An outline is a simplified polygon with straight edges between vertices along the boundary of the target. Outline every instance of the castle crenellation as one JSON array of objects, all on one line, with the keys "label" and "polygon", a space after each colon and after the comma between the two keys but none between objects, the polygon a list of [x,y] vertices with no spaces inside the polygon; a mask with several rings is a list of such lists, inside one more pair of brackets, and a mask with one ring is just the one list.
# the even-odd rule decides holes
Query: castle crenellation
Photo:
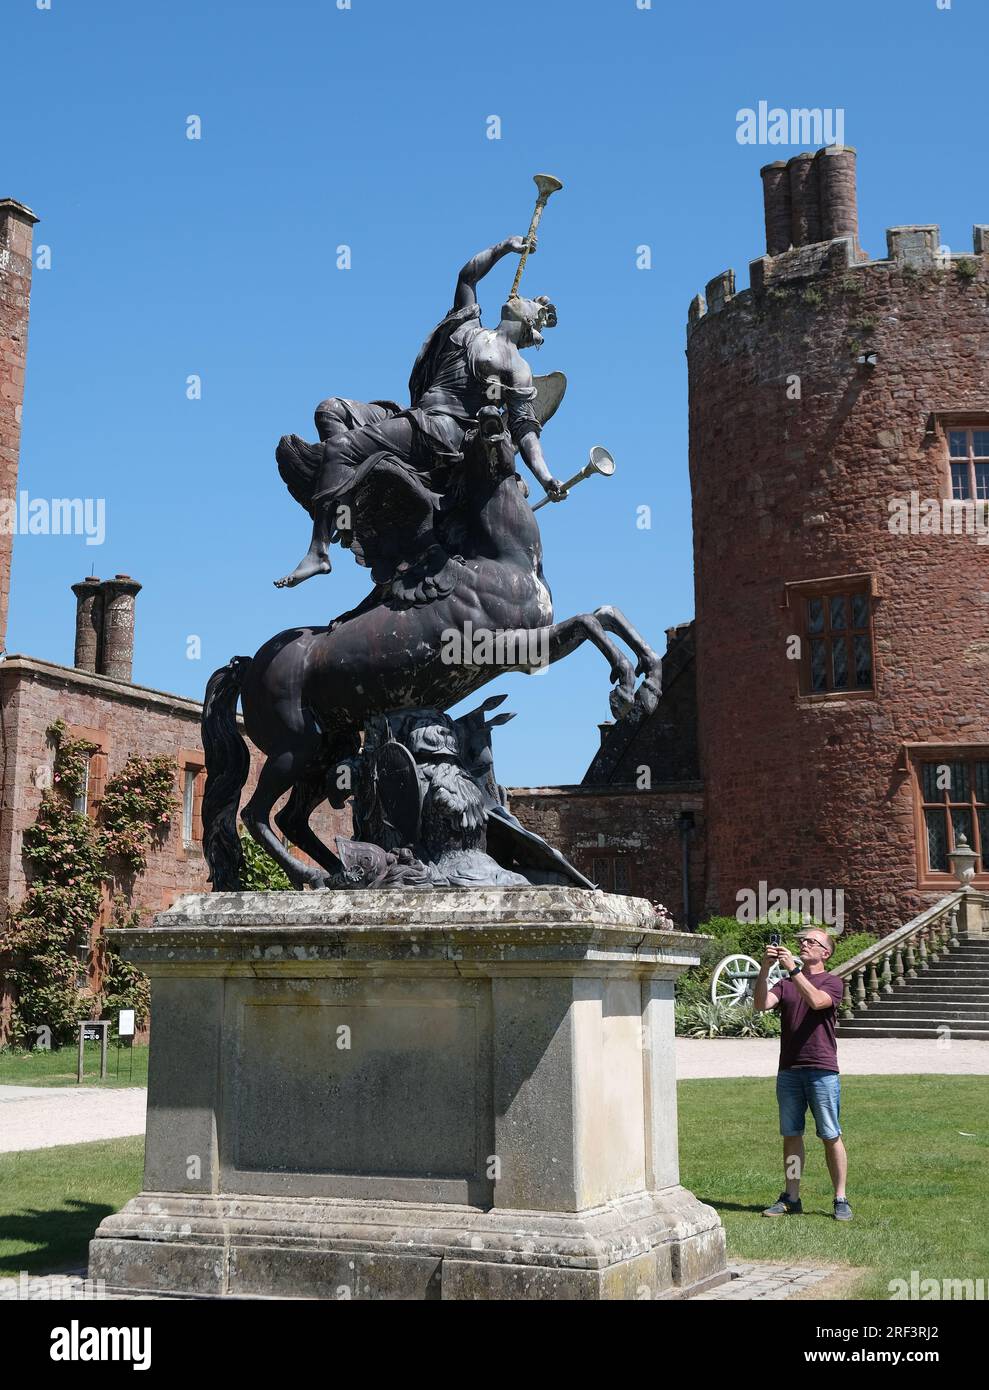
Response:
[{"label": "castle crenellation", "polygon": [[[822,279],[904,270],[908,273],[966,274],[971,282],[985,282],[989,252],[989,224],[974,224],[972,231],[973,251],[956,251],[942,245],[939,224],[906,224],[886,228],[887,257],[872,258],[859,247],[856,188],[856,152],[850,147],[827,147],[814,155],[807,153],[762,168],[767,251],[750,262],[750,288],[737,291],[735,269],[725,270],[708,281],[703,295],[695,295],[688,309],[687,339],[703,321],[731,306],[742,306],[766,290]],[[847,281],[842,287],[854,294],[861,292]]]}]

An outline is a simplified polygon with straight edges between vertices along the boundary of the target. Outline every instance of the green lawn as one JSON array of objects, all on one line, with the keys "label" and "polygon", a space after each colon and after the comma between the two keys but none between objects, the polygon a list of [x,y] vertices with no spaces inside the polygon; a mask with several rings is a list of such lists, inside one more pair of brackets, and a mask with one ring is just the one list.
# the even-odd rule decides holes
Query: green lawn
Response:
[{"label": "green lawn", "polygon": [[841,1121],[849,1157],[848,1195],[855,1215],[852,1223],[837,1223],[830,1217],[832,1196],[821,1142],[815,1138],[810,1115],[806,1137],[807,1171],[802,1190],[804,1216],[766,1219],[760,1213],[784,1187],[774,1079],[692,1080],[679,1083],[681,1182],[718,1211],[726,1228],[730,1256],[788,1261],[810,1260],[869,1269],[850,1291],[851,1297],[888,1299],[888,1281],[919,1271],[921,1278],[989,1278],[989,1225],[982,1218],[989,1161],[989,1076],[855,1076],[842,1078]]},{"label": "green lawn", "polygon": [[22,1270],[32,1273],[52,1273],[86,1266],[89,1241],[101,1220],[124,1205],[140,1189],[143,1164],[144,1138],[140,1136],[0,1155],[0,1276],[9,1277]]},{"label": "green lawn", "polygon": [[[759,1214],[784,1186],[773,1079],[691,1080],[679,1084],[681,1173],[683,1184],[717,1209],[727,1230],[729,1257],[830,1263],[867,1270],[846,1292],[852,1297],[888,1299],[888,1281],[918,1270],[921,1278],[986,1278],[989,1274],[989,1224],[982,1220],[989,1155],[989,1077],[844,1077],[842,1115],[850,1162],[849,1196],[856,1214],[853,1223],[839,1225],[831,1217],[831,1193],[820,1143],[808,1129],[808,1172],[803,1185],[804,1216],[766,1220]],[[102,1217],[123,1205],[140,1187],[144,1139],[139,1137],[0,1156],[0,1275],[84,1266],[88,1242]]]},{"label": "green lawn", "polygon": [[[0,1050],[0,1085],[19,1084],[37,1086],[54,1086],[77,1085],[77,1045],[49,1051],[17,1051],[10,1049]],[[83,1085],[110,1086],[147,1086],[149,1048],[145,1045],[132,1048],[110,1045],[108,1051],[108,1076],[104,1082],[99,1079],[100,1047],[98,1042],[85,1044]]]}]

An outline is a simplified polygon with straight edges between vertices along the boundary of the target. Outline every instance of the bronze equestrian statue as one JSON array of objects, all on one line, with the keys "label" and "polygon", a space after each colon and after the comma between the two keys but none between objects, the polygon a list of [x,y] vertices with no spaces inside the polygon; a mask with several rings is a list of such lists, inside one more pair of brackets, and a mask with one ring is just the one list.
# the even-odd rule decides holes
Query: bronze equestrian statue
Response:
[{"label": "bronze equestrian statue", "polygon": [[[656,708],[661,660],[619,611],[607,605],[556,623],[543,569],[539,526],[515,463],[517,451],[550,500],[567,496],[544,460],[539,436],[566,389],[562,373],[534,379],[520,351],[542,342],[542,330],[557,323],[550,300],[509,297],[496,330],[481,327],[475,286],[503,256],[532,254],[536,216],[528,238],[512,237],[473,257],[459,274],[453,307],[426,341],[411,373],[409,407],[332,398],[316,408],[318,444],[283,437],[275,454],[283,480],[314,521],[307,555],[279,585],[291,586],[330,569],[329,546],[335,539],[372,573],[373,589],[359,605],[326,626],[288,629],[272,638],[252,658],[236,657],[209,678],[202,717],[208,776],[203,809],[205,850],[215,890],[239,887],[242,858],[235,818],[251,760],[235,719],[239,695],[247,736],[266,756],[255,791],[240,813],[245,827],[298,888],[399,883],[588,882],[510,814],[489,767],[470,767],[478,746],[490,764],[490,739],[478,742],[476,714],[452,721],[445,711],[508,670],[536,671],[591,641],[609,662],[614,716]],[[313,810],[325,800],[339,808],[354,796],[355,829],[374,837],[327,847],[308,825]],[[270,824],[273,806],[290,791],[277,828],[315,864],[296,859]],[[635,667],[608,634],[619,637],[635,654]]]}]

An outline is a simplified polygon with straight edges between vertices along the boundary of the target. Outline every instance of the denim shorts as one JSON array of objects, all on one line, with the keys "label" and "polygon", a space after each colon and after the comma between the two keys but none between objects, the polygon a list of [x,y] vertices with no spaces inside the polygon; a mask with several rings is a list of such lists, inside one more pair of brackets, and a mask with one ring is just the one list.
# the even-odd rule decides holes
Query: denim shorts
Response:
[{"label": "denim shorts", "polygon": [[795,1068],[778,1072],[776,1090],[780,1116],[780,1134],[784,1136],[803,1136],[806,1110],[809,1103],[815,1121],[817,1137],[826,1140],[838,1138],[842,1133],[839,1123],[840,1099],[840,1077],[838,1073],[818,1068]]}]

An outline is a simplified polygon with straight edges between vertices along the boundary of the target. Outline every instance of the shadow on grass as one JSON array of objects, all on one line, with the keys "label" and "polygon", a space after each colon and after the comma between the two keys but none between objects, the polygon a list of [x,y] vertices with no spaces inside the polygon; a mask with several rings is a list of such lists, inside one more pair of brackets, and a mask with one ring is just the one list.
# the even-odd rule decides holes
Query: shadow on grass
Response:
[{"label": "shadow on grass", "polygon": [[720,1212],[727,1211],[745,1212],[755,1214],[761,1214],[769,1204],[758,1205],[734,1203],[703,1196],[697,1192],[698,1200]]},{"label": "shadow on grass", "polygon": [[15,1253],[0,1254],[0,1274],[10,1275],[25,1271],[29,1273],[48,1273],[66,1269],[84,1267],[88,1262],[88,1245],[101,1221],[116,1209],[109,1205],[66,1198],[63,1205],[53,1210],[32,1209],[5,1213],[0,1219],[0,1242],[8,1241],[22,1243],[31,1248]]},{"label": "shadow on grass", "polygon": [[[756,1205],[730,1202],[698,1195],[699,1200],[719,1212],[737,1212],[761,1215],[770,1203]],[[766,1219],[778,1220],[785,1223],[792,1220],[801,1221],[811,1220],[814,1218],[825,1219],[830,1223],[835,1222],[831,1205],[809,1206],[805,1204],[801,1213],[792,1216],[788,1215]]]}]

